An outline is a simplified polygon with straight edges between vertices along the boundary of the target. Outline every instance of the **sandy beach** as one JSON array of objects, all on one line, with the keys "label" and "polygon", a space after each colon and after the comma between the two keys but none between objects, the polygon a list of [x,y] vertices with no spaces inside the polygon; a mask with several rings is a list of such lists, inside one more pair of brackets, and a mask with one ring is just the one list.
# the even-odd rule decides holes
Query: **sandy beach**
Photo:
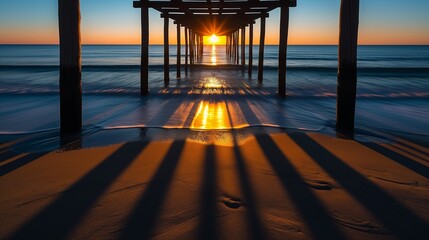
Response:
[{"label": "sandy beach", "polygon": [[[242,239],[425,239],[428,233],[429,209],[427,204],[429,199],[429,148],[404,138],[397,137],[389,142],[370,141],[366,142],[331,137],[317,133],[294,131],[282,133],[250,135],[243,139],[232,136],[233,142],[220,143],[207,141],[203,143],[192,138],[151,141],[133,141],[101,147],[76,150],[20,154],[1,162],[0,194],[0,237],[8,239]],[[13,143],[1,144],[2,156]]]}]

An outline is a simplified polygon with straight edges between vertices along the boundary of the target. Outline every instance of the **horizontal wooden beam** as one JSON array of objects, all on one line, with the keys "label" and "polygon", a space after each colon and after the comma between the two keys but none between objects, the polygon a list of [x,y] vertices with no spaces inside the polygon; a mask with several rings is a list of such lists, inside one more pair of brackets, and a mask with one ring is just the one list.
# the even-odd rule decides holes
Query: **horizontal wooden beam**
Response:
[{"label": "horizontal wooden beam", "polygon": [[[284,1],[281,0],[277,1],[254,1],[251,0],[247,1],[222,2],[210,2],[212,8],[227,8],[260,7],[280,7],[284,6],[295,7],[296,5],[296,0],[292,0]],[[168,1],[149,1],[133,1],[133,7],[136,8],[146,7],[151,8],[173,7],[182,8],[204,8],[204,9],[208,8],[208,1],[202,2],[190,2]]]},{"label": "horizontal wooden beam", "polygon": [[[267,8],[263,9],[246,9],[246,11],[242,13],[237,9],[211,9],[213,10],[207,9],[197,9],[199,10],[188,9],[189,12],[196,15],[201,14],[219,13],[226,14],[243,14],[247,12],[257,13],[261,13],[269,11],[272,8]],[[176,9],[168,8],[167,9],[163,8],[153,8],[161,12],[166,13],[167,13],[181,12],[186,13],[180,9]]]},{"label": "horizontal wooden beam", "polygon": [[169,15],[161,14],[162,18],[166,17],[170,18],[174,20],[182,25],[191,29],[195,32],[204,35],[209,35],[213,34],[222,35],[226,35],[239,29],[255,22],[255,20],[261,17],[267,17],[270,15],[267,13],[263,14],[253,15],[246,15],[238,18],[233,16],[225,15],[203,15],[199,16],[197,22],[194,17],[182,14],[167,14]]},{"label": "horizontal wooden beam", "polygon": [[[239,15],[212,15],[208,14],[194,15],[190,16],[185,14],[179,13],[161,13],[159,17],[163,18],[167,16],[172,19],[176,20],[176,18],[187,19],[195,21],[195,17],[198,16],[199,18],[198,20],[204,21],[211,20],[215,21],[218,20],[218,22],[222,22],[222,20],[230,18],[230,19],[235,18],[233,19],[234,21],[238,20],[236,18]],[[240,15],[240,19],[246,21],[250,21],[258,18],[263,16],[267,18],[269,17],[269,14],[264,12],[260,12],[262,13],[252,13],[248,14]]]}]

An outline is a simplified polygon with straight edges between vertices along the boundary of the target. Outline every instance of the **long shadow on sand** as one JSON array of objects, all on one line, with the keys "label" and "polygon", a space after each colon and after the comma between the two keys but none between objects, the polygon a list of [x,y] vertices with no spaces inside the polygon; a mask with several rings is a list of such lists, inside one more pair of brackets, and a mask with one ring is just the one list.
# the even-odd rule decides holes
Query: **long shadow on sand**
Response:
[{"label": "long shadow on sand", "polygon": [[69,236],[69,235],[80,222],[84,216],[88,211],[105,191],[147,145],[147,142],[131,142],[125,144],[74,184],[62,193],[59,197],[29,220],[12,235],[9,239],[63,239]]},{"label": "long shadow on sand", "polygon": [[153,233],[157,218],[163,205],[167,193],[173,177],[175,169],[178,164],[185,142],[184,140],[175,140],[171,146],[154,175],[145,191],[138,200],[135,207],[133,208],[129,217],[126,221],[126,223],[121,233],[120,239],[149,239]]},{"label": "long shadow on sand", "polygon": [[255,137],[267,157],[267,158],[273,169],[277,174],[285,190],[288,192],[312,234],[312,239],[346,239],[337,227],[328,213],[322,204],[310,189],[301,176],[271,138],[269,135],[260,135]]},{"label": "long shadow on sand", "polygon": [[43,156],[47,154],[47,152],[39,152],[35,153],[30,153],[23,156],[13,161],[8,163],[1,166],[0,167],[0,176],[2,176],[19,168],[38,159]]},{"label": "long shadow on sand", "polygon": [[429,178],[429,168],[422,164],[401,154],[391,150],[377,143],[365,142],[361,142],[359,143],[373,150],[374,151],[379,153],[402,165],[403,166],[426,178]]},{"label": "long shadow on sand", "polygon": [[3,162],[8,160],[21,154],[23,152],[19,149],[24,149],[28,150],[29,147],[35,142],[39,142],[44,140],[48,138],[51,138],[58,137],[58,132],[56,131],[48,131],[50,132],[31,135],[27,137],[21,137],[17,139],[11,144],[8,146],[1,149],[0,150],[4,150],[3,151],[0,155],[0,162]]},{"label": "long shadow on sand", "polygon": [[289,136],[317,163],[347,191],[365,207],[391,231],[394,235],[400,239],[426,239],[429,234],[429,226],[422,220],[387,193],[350,167],[337,157],[314,140],[305,134],[301,133],[296,133]]},{"label": "long shadow on sand", "polygon": [[255,240],[262,239],[266,238],[265,231],[264,227],[262,223],[261,218],[252,188],[250,181],[250,178],[248,173],[246,164],[240,151],[239,147],[235,146],[234,149],[235,157],[239,176],[240,186],[244,196],[244,201],[246,205],[246,210],[248,225],[249,232],[251,233],[251,238]]},{"label": "long shadow on sand", "polygon": [[217,177],[216,165],[215,150],[214,145],[209,145],[206,149],[205,160],[203,170],[203,179],[200,198],[201,216],[200,224],[198,230],[198,239],[205,240],[211,240],[218,239],[217,230],[217,219],[216,215],[217,209],[217,196],[216,175]]}]

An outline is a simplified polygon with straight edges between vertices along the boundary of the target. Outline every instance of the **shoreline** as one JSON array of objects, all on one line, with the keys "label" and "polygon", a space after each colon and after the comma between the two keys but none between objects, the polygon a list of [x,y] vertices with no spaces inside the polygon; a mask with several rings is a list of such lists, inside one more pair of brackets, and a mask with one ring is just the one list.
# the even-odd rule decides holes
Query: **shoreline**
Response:
[{"label": "shoreline", "polygon": [[[407,139],[425,147],[429,147],[429,135],[404,132],[392,131],[381,129],[356,129],[352,135],[336,132],[335,129],[304,129],[290,128],[278,126],[247,126],[239,128],[225,129],[206,129],[174,128],[135,126],[130,127],[104,128],[93,126],[84,126],[82,132],[73,135],[63,136],[60,133],[59,128],[43,130],[33,132],[11,133],[4,133],[0,134],[0,146],[7,145],[7,150],[18,154],[33,152],[58,151],[64,151],[106,147],[127,142],[138,141],[163,141],[188,140],[204,144],[216,144],[224,146],[232,146],[245,141],[252,136],[260,134],[288,134],[298,132],[313,134],[320,134],[331,138],[346,139],[364,142],[394,143],[399,138]],[[1,161],[5,160],[3,157],[5,149],[3,149],[0,158]],[[234,139],[240,139],[240,142],[234,142]]]},{"label": "shoreline", "polygon": [[[311,130],[335,136],[335,97],[302,97],[290,96],[283,100],[264,89],[235,88],[231,89],[190,88],[186,90],[178,88],[171,88],[143,97],[137,94],[83,94],[83,119],[84,129],[83,136],[89,135],[85,131],[94,132],[111,129],[129,128],[190,129],[239,129],[249,127],[273,127],[281,129]],[[399,134],[412,134],[426,140],[429,135],[429,127],[424,121],[429,105],[425,98],[358,98],[356,108],[356,133],[365,135],[364,131],[372,132],[377,131],[384,131]],[[31,134],[44,131],[50,131],[54,135],[59,135],[59,111],[58,96],[54,94],[47,95],[41,94],[5,94],[0,97],[0,139],[15,134]],[[212,125],[203,126],[203,119]],[[207,116],[202,112],[198,110],[207,110]]]}]

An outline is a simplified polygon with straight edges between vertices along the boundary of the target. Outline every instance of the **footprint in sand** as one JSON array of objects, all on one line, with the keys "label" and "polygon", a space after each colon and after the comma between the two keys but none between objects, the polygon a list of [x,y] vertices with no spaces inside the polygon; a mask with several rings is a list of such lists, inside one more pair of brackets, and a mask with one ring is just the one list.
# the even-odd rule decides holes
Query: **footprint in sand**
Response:
[{"label": "footprint in sand", "polygon": [[237,209],[242,205],[242,201],[240,199],[236,198],[224,198],[222,201],[226,206],[233,209]]},{"label": "footprint in sand", "polygon": [[333,188],[333,186],[329,183],[324,181],[316,180],[311,180],[306,183],[311,187],[318,190],[332,190]]}]

